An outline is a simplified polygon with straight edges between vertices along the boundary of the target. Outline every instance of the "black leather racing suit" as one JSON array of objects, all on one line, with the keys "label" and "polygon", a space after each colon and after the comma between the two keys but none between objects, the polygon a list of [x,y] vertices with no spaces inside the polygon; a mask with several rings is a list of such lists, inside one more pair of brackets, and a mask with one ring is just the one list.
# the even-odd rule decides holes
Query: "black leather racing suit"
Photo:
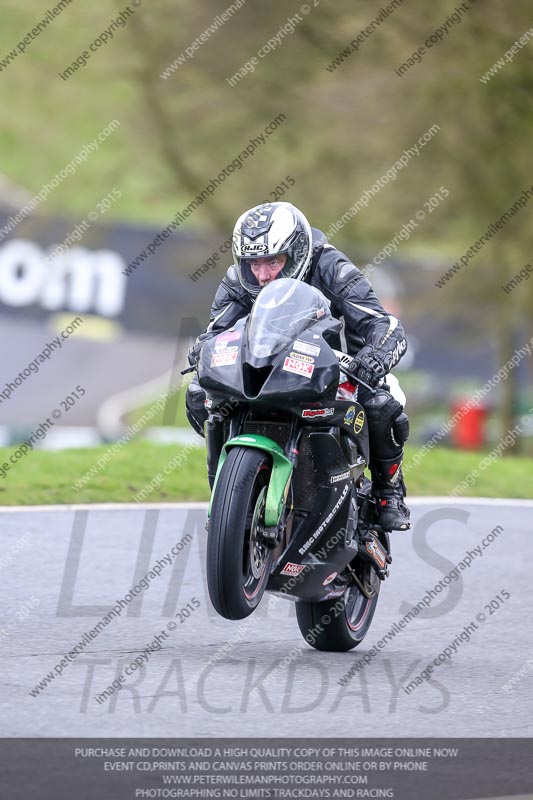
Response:
[{"label": "black leather racing suit", "polygon": [[[344,317],[344,331],[348,353],[353,356],[365,345],[370,345],[389,371],[397,365],[408,347],[403,328],[398,319],[385,311],[367,279],[348,257],[331,245],[321,231],[313,228],[313,249],[311,263],[305,281],[318,289],[330,300],[332,315],[337,318]],[[386,388],[380,388],[374,396],[360,385],[358,397],[367,414],[371,454],[370,463],[374,494],[379,497],[390,491],[401,497],[406,492],[400,470],[404,444],[409,433],[409,423],[401,405]],[[230,266],[216,293],[211,309],[210,322],[205,332],[197,338],[199,343],[231,327],[236,321],[249,313],[254,300],[240,284],[235,266]],[[204,407],[205,393],[194,380],[189,387],[186,398],[187,415],[192,426],[203,435],[203,424],[208,415]]]}]

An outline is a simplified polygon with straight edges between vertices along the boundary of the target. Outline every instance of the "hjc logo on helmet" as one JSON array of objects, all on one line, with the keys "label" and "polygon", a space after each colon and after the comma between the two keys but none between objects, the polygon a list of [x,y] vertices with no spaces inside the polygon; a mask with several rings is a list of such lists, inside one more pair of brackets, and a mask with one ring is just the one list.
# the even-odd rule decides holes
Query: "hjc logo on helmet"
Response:
[{"label": "hjc logo on helmet", "polygon": [[262,243],[252,243],[248,244],[242,244],[242,254],[244,255],[253,256],[265,254],[268,252],[268,248],[266,244]]}]

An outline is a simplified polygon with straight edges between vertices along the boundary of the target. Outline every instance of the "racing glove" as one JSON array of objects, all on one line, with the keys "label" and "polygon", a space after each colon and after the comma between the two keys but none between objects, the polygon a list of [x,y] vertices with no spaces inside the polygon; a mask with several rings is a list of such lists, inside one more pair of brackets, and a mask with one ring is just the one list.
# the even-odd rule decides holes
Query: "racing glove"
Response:
[{"label": "racing glove", "polygon": [[187,358],[190,366],[195,367],[197,366],[200,356],[201,350],[204,342],[196,342],[191,347],[188,352]]},{"label": "racing glove", "polygon": [[366,383],[372,387],[376,387],[384,376],[387,374],[387,370],[381,358],[377,356],[370,346],[366,346],[352,359],[351,371],[355,377]]}]

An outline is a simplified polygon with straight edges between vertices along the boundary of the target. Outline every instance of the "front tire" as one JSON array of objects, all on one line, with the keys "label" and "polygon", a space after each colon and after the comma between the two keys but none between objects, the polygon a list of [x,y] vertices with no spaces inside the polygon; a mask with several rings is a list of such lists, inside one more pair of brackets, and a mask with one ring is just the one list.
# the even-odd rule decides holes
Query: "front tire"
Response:
[{"label": "front tire", "polygon": [[348,587],[342,597],[322,602],[297,601],[296,606],[297,621],[302,635],[311,646],[322,651],[344,652],[353,649],[361,643],[368,632],[376,609],[381,582],[372,569],[367,578],[373,590],[373,595],[368,599],[355,584]]},{"label": "front tire", "polygon": [[271,471],[271,458],[262,451],[246,447],[233,447],[229,452],[218,479],[212,503],[207,544],[207,579],[210,599],[217,612],[226,619],[242,619],[251,614],[260,602],[270,575],[272,562],[272,551],[263,544],[258,536],[258,527],[264,523],[264,512],[266,497]]}]

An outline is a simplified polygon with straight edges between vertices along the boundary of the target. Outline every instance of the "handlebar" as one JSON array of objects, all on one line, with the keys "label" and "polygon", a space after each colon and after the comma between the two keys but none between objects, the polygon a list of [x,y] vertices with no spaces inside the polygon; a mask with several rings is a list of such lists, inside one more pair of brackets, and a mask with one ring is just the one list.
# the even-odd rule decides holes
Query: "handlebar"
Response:
[{"label": "handlebar", "polygon": [[378,391],[373,387],[363,381],[359,378],[354,375],[350,374],[349,375],[350,379],[355,381],[362,386],[368,390],[371,394],[371,395],[375,395]]},{"label": "handlebar", "polygon": [[352,361],[352,357],[340,351],[333,349],[334,353],[338,359],[341,367],[348,377],[368,390],[374,396],[378,391],[349,371],[349,367]]}]

